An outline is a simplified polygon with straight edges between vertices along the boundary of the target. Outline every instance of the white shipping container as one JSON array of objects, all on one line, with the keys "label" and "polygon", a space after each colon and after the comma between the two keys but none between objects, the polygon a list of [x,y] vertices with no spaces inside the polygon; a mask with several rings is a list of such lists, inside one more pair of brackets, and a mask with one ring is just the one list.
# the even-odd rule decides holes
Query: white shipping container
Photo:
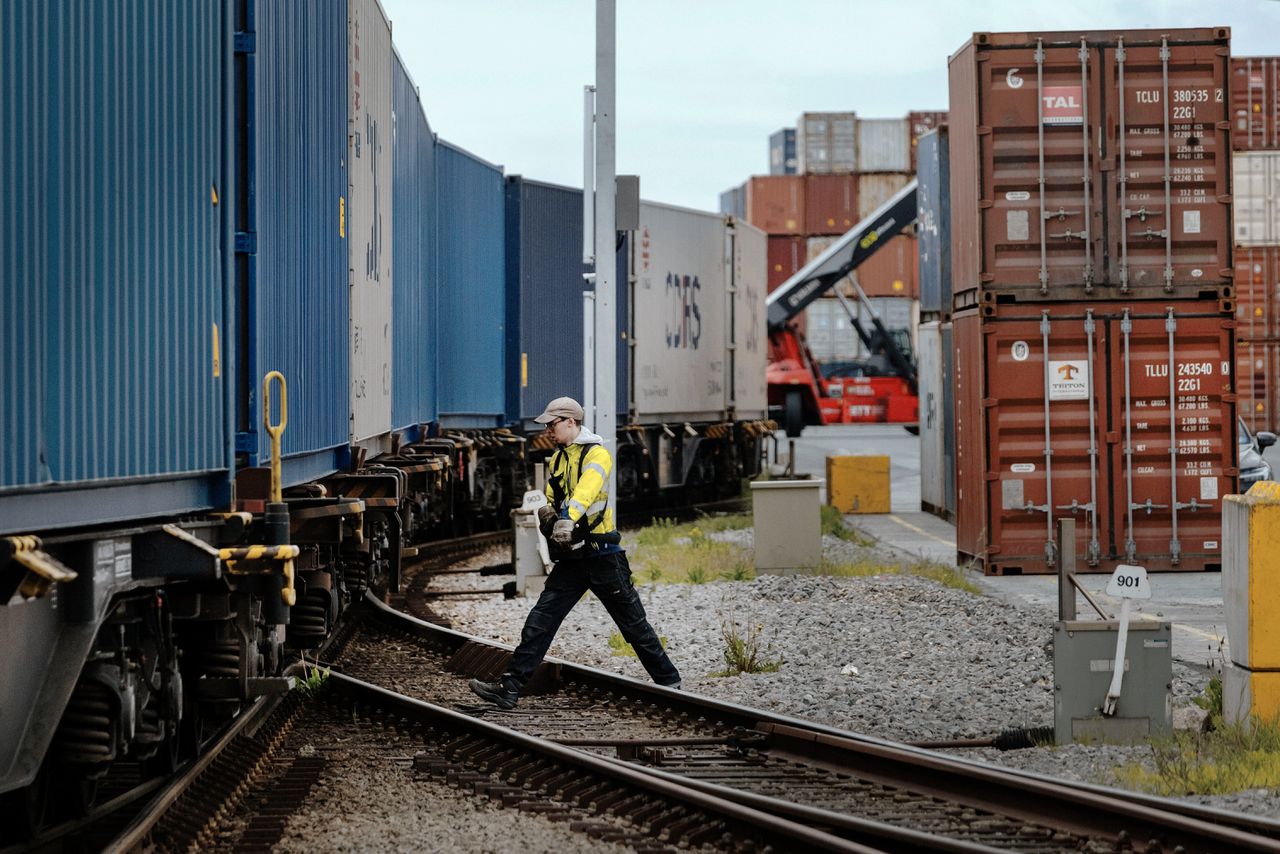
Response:
[{"label": "white shipping container", "polygon": [[858,217],[860,221],[873,213],[876,209],[909,183],[913,176],[906,173],[882,173],[878,174],[858,174]]},{"label": "white shipping container", "polygon": [[737,419],[763,418],[767,416],[767,385],[766,372],[768,356],[766,299],[767,291],[767,234],[742,220],[735,220],[731,222],[733,251],[732,260],[731,298],[734,335],[730,353],[733,379],[732,396],[726,395],[726,408],[732,405]]},{"label": "white shipping container", "polygon": [[826,113],[803,113],[797,122],[796,136],[797,170],[802,174],[848,173],[855,170],[857,157],[856,116],[853,112],[830,112]]},{"label": "white shipping container", "polygon": [[858,123],[857,144],[857,172],[907,172],[910,168],[910,144],[909,125],[907,119],[860,119]]},{"label": "white shipping container", "polygon": [[1233,157],[1234,185],[1233,217],[1235,224],[1235,244],[1242,246],[1259,246],[1280,243],[1280,211],[1277,206],[1280,195],[1280,151],[1265,150],[1237,153]]},{"label": "white shipping container", "polygon": [[388,434],[391,428],[392,295],[392,53],[391,30],[377,0],[352,0],[348,8],[349,126],[349,184],[346,203],[346,224],[350,275],[349,308],[350,327],[351,439],[356,442]]},{"label": "white shipping container", "polygon": [[940,325],[937,321],[920,324],[918,338],[919,350],[918,367],[921,509],[941,516],[946,505],[944,479],[944,424],[942,342]]},{"label": "white shipping container", "polygon": [[[869,355],[857,333],[845,306],[833,295],[813,301],[806,310],[807,323],[806,338],[811,352],[820,363],[863,358]],[[854,296],[846,296],[848,304],[866,332],[870,333],[872,315],[877,315],[887,331],[907,331],[914,345],[918,313],[916,300],[897,297],[883,297],[869,298],[870,311]],[[851,291],[841,290],[847,294]]]},{"label": "white shipping container", "polygon": [[632,403],[640,422],[722,419],[726,394],[726,334],[725,309],[727,297],[726,218],[722,215],[642,201],[639,229],[632,241],[631,275],[634,279],[632,310],[632,333],[634,337]]}]

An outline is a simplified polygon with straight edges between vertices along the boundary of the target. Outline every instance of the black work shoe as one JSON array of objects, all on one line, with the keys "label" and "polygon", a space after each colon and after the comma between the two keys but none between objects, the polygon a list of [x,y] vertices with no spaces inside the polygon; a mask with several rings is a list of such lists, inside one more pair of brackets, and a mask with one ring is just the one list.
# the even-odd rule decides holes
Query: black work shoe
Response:
[{"label": "black work shoe", "polygon": [[470,690],[481,698],[493,703],[502,709],[509,710],[515,707],[518,697],[518,692],[500,680],[496,682],[484,682],[477,679],[470,679],[469,684]]}]

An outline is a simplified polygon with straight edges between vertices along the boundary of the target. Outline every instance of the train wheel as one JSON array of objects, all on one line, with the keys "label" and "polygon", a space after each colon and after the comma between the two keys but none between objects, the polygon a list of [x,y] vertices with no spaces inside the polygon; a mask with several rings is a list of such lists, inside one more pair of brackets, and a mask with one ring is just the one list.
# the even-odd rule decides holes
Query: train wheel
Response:
[{"label": "train wheel", "polygon": [[784,426],[786,434],[789,438],[796,438],[800,436],[804,426],[802,397],[799,390],[792,390],[787,393],[785,401],[784,418]]}]

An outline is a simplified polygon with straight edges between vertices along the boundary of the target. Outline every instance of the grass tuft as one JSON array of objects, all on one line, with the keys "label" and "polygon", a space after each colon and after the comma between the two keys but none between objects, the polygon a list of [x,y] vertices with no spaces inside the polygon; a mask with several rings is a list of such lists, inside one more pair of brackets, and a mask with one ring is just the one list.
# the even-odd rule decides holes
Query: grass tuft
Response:
[{"label": "grass tuft", "polygon": [[725,647],[723,655],[727,666],[726,670],[710,673],[711,677],[719,677],[739,676],[744,673],[758,673],[777,672],[785,662],[784,657],[768,658],[769,649],[762,641],[761,634],[764,626],[748,622],[745,634],[739,631],[736,621],[722,617],[721,624]]},{"label": "grass tuft", "polygon": [[295,683],[295,688],[308,698],[312,698],[317,695],[329,678],[331,671],[316,664],[309,663],[304,656],[302,662],[304,673],[303,677]]},{"label": "grass tuft", "polygon": [[821,505],[821,530],[823,535],[830,535],[863,547],[870,547],[875,544],[875,540],[859,531],[846,525],[843,515],[836,507],[829,505]]},{"label": "grass tuft", "polygon": [[1154,770],[1139,763],[1122,765],[1115,773],[1116,783],[1163,796],[1208,795],[1226,794],[1249,789],[1270,789],[1280,797],[1280,718],[1264,721],[1255,718],[1245,723],[1227,724],[1222,717],[1222,683],[1215,677],[1196,703],[1209,712],[1206,731],[1179,731],[1168,737],[1153,739],[1151,745]]},{"label": "grass tuft", "polygon": [[709,534],[721,531],[749,528],[753,521],[745,513],[732,516],[704,517],[693,523],[677,523],[672,519],[657,519],[653,525],[640,530],[636,536],[637,549],[630,554],[636,576],[652,583],[684,583],[701,584],[718,577],[744,580],[754,577],[752,551],[739,545],[714,539]]},{"label": "grass tuft", "polygon": [[[615,631],[610,634],[608,640],[608,644],[611,650],[611,655],[616,656],[636,658],[637,656],[633,646],[625,640],[620,632]],[[667,645],[667,636],[659,636],[661,646],[665,649]]]}]

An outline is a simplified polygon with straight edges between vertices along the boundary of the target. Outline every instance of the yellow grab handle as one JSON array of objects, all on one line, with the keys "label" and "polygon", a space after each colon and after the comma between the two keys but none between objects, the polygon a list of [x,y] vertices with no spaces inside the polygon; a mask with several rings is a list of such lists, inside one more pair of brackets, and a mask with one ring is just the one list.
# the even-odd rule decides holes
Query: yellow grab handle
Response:
[{"label": "yellow grab handle", "polygon": [[[278,503],[282,502],[281,469],[281,438],[287,424],[287,388],[284,376],[278,371],[271,371],[264,377],[263,399],[264,425],[271,438],[271,493],[273,502]],[[278,381],[280,401],[280,422],[273,425],[271,421],[271,385],[273,380]]]}]

